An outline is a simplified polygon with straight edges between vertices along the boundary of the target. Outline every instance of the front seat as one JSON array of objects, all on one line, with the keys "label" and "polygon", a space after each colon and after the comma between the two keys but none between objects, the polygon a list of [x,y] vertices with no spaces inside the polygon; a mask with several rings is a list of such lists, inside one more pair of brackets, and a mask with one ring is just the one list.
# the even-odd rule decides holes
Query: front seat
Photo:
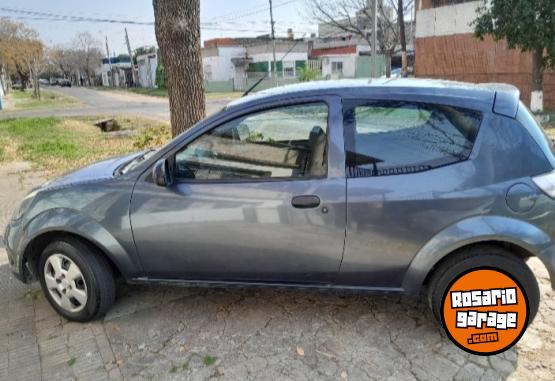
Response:
[{"label": "front seat", "polygon": [[323,129],[319,126],[314,126],[311,131],[309,137],[309,147],[311,152],[310,156],[308,160],[307,171],[307,175],[320,177],[326,175],[327,171],[326,144],[327,144],[326,135]]}]

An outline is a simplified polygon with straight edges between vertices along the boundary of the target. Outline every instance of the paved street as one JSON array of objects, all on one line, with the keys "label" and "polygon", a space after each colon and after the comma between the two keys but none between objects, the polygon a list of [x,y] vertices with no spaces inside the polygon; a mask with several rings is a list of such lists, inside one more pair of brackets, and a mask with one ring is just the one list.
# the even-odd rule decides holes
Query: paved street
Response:
[{"label": "paved street", "polygon": [[[405,298],[309,291],[184,288],[149,286],[119,287],[116,305],[103,320],[87,324],[70,323],[54,313],[39,290],[39,284],[23,285],[10,276],[5,250],[0,246],[0,303],[4,311],[0,316],[0,380],[7,380],[128,380],[168,379],[173,380],[386,380],[480,380],[552,380],[555,368],[555,295],[549,288],[546,270],[536,261],[531,262],[534,272],[541,278],[542,302],[538,316],[519,344],[504,354],[488,358],[469,355],[455,347],[439,329],[422,301]],[[14,207],[29,189],[43,181],[42,174],[32,171],[26,162],[0,166],[0,226],[1,232]]]},{"label": "paved street", "polygon": [[[62,93],[62,94],[73,97],[79,100],[81,104],[74,107],[65,107],[58,109],[44,109],[13,111],[4,111],[0,112],[0,119],[23,117],[58,116],[60,117],[69,116],[98,115],[112,116],[121,114],[142,116],[169,122],[170,117],[169,110],[169,106],[167,98],[147,96],[119,91],[104,91],[78,87],[53,87],[45,86],[46,89]],[[207,114],[211,114],[223,108],[232,99],[207,99]]]}]

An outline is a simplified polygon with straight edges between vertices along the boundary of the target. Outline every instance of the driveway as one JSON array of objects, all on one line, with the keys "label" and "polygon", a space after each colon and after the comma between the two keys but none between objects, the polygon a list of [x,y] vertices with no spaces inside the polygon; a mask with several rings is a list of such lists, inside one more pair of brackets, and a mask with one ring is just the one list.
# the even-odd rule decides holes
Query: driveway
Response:
[{"label": "driveway", "polygon": [[[549,289],[547,272],[538,261],[531,261],[532,268],[541,281],[542,303],[537,317],[518,345],[501,355],[486,357],[469,355],[453,345],[433,321],[426,305],[422,300],[395,296],[374,296],[362,294],[260,289],[175,288],[148,286],[120,286],[115,306],[102,321],[85,324],[70,323],[56,315],[40,292],[38,284],[23,285],[10,276],[5,250],[0,246],[0,305],[4,307],[0,317],[0,380],[121,380],[385,380],[552,380],[555,373],[555,294]],[[29,189],[43,181],[41,173],[33,172],[25,162],[0,166],[0,232],[19,201]]]},{"label": "driveway", "polygon": [[[45,86],[44,88],[49,90],[58,92],[76,98],[82,103],[74,107],[52,108],[43,109],[0,112],[0,119],[16,118],[23,117],[42,117],[51,116],[62,117],[92,115],[105,115],[112,116],[121,114],[136,115],[159,120],[169,122],[170,118],[168,98],[147,96],[120,91],[103,91],[80,87],[65,88]],[[221,98],[223,99],[208,99],[206,104],[207,108],[207,115],[211,114],[219,110],[233,99]]]}]

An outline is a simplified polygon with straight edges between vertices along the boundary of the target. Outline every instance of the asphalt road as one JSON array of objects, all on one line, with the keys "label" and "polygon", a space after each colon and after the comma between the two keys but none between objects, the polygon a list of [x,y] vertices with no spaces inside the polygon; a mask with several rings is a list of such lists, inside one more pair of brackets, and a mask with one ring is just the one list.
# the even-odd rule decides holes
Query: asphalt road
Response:
[{"label": "asphalt road", "polygon": [[[119,91],[104,91],[78,87],[65,88],[44,86],[46,89],[58,92],[75,98],[79,100],[80,104],[70,107],[66,106],[58,108],[47,108],[32,110],[10,111],[4,111],[0,112],[0,119],[16,118],[23,117],[36,117],[55,116],[59,117],[72,116],[95,115],[115,116],[116,115],[136,115],[169,122],[170,118],[168,99],[159,97],[147,96]],[[207,114],[211,114],[219,110],[227,104],[231,99],[224,98],[220,99],[213,99],[207,100]]]}]

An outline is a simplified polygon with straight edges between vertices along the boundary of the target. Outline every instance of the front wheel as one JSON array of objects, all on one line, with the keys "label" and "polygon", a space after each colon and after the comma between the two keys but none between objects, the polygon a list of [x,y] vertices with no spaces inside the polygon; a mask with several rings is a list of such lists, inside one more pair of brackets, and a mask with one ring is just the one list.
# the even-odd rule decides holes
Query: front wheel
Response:
[{"label": "front wheel", "polygon": [[39,276],[42,289],[48,301],[57,312],[69,320],[84,322],[103,316],[112,305],[115,299],[115,283],[112,269],[106,258],[88,245],[76,239],[67,238],[53,242],[47,246],[40,256],[39,265]]}]

